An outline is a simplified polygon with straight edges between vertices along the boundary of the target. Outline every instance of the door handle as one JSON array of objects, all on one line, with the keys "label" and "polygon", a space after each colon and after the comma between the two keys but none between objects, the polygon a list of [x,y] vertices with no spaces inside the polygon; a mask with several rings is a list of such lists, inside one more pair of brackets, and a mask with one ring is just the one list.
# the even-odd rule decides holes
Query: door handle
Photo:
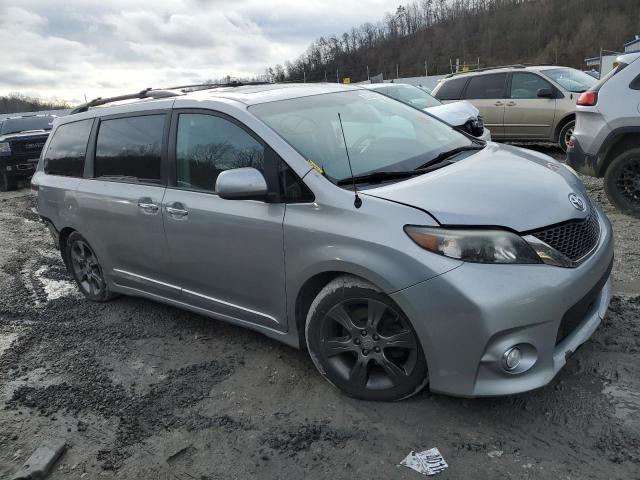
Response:
[{"label": "door handle", "polygon": [[171,215],[178,218],[182,218],[188,216],[188,211],[184,205],[182,203],[178,202],[174,202],[171,206],[166,206],[166,211]]},{"label": "door handle", "polygon": [[504,104],[503,102],[499,101],[495,103],[494,106],[503,106]]},{"label": "door handle", "polygon": [[512,101],[509,102],[505,105],[510,106],[515,106],[516,104],[516,102]]},{"label": "door handle", "polygon": [[138,207],[141,209],[146,213],[150,214],[154,214],[158,212],[160,207],[157,204],[153,203],[153,200],[149,198],[143,198],[138,201]]}]

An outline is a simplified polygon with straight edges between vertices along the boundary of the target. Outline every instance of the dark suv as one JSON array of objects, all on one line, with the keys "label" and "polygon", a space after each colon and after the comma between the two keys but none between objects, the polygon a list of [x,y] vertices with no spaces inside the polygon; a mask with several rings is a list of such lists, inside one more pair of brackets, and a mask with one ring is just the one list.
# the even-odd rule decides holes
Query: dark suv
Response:
[{"label": "dark suv", "polygon": [[19,179],[26,179],[31,177],[35,171],[41,152],[51,129],[55,116],[49,115],[34,115],[30,116],[12,117],[0,120],[0,191],[16,190]]}]

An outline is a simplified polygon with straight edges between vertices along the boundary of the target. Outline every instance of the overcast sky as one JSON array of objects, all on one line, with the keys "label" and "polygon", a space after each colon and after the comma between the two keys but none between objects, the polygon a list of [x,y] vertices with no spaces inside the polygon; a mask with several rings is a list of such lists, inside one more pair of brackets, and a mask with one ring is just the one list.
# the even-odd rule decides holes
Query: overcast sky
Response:
[{"label": "overcast sky", "polygon": [[133,91],[144,88],[197,82],[226,75],[245,76],[263,73],[265,67],[296,58],[305,50],[309,43],[321,35],[340,34],[352,26],[381,19],[384,13],[395,9],[398,0],[154,0],[0,0],[0,95],[15,92],[47,98],[56,97],[74,102],[82,99]]}]

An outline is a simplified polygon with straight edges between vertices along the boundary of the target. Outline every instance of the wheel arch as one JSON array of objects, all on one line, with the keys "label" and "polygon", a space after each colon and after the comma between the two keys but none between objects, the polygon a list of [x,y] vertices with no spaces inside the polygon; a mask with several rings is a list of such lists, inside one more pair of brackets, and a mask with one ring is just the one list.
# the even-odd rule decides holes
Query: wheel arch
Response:
[{"label": "wheel arch", "polygon": [[640,140],[638,136],[640,133],[640,126],[636,127],[625,127],[612,131],[604,142],[599,155],[600,159],[597,174],[598,178],[604,176],[611,162],[619,155],[626,150],[640,147]]},{"label": "wheel arch", "polygon": [[338,277],[348,275],[362,280],[369,283],[382,292],[385,291],[379,285],[364,276],[345,270],[330,270],[316,273],[303,282],[296,295],[295,300],[295,323],[300,349],[306,350],[305,329],[308,311],[313,302],[322,289],[332,281]]},{"label": "wheel arch", "polygon": [[577,120],[576,119],[576,114],[575,112],[571,112],[563,117],[558,123],[555,130],[554,135],[554,141],[559,142],[560,140],[559,136],[561,131],[569,122]]},{"label": "wheel arch", "polygon": [[76,230],[70,227],[64,227],[60,232],[58,238],[59,247],[63,261],[67,269],[69,270],[69,266],[65,248],[67,240],[72,233],[76,231]]}]

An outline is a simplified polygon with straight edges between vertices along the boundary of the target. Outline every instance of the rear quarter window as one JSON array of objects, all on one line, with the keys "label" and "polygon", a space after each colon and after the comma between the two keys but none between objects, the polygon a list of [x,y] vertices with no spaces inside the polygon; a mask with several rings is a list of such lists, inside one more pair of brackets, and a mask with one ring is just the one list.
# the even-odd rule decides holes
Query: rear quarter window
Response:
[{"label": "rear quarter window", "polygon": [[93,118],[81,121],[60,125],[54,132],[46,152],[43,157],[44,163],[44,170],[46,174],[74,177],[83,177],[85,157],[89,138],[93,122]]},{"label": "rear quarter window", "polygon": [[442,85],[437,91],[434,96],[439,100],[460,100],[462,92],[467,80],[466,78],[459,78],[446,81]]}]

